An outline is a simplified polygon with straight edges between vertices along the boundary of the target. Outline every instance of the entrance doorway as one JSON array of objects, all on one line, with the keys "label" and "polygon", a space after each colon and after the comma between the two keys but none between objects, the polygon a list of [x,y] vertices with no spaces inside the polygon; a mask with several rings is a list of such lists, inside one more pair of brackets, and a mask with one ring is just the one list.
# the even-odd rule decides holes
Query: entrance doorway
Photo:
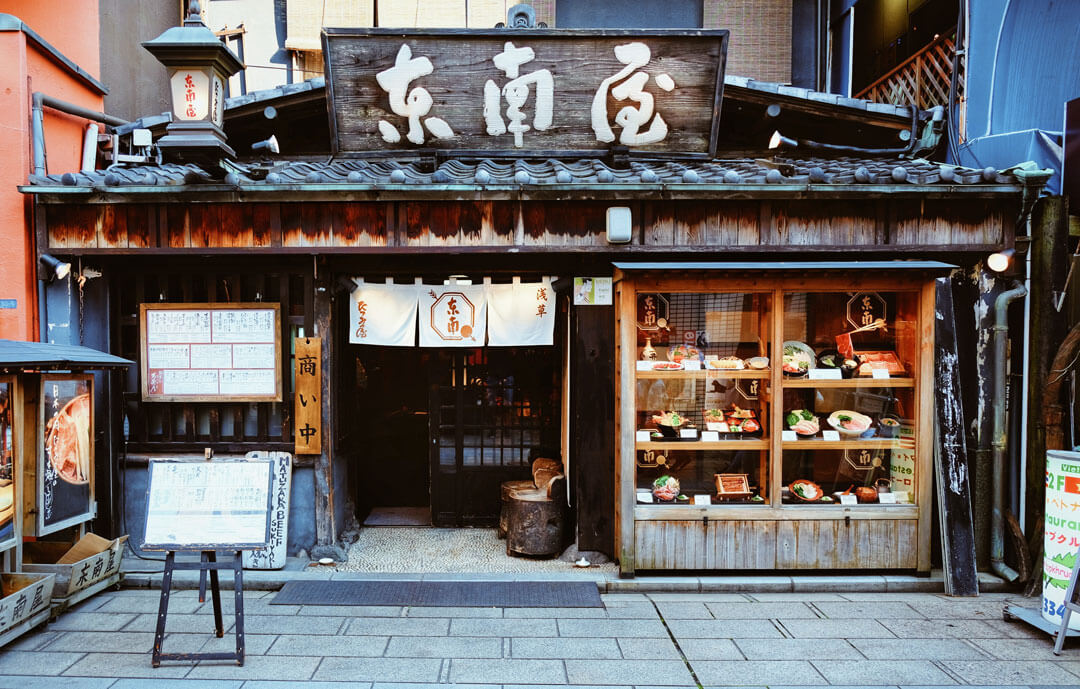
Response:
[{"label": "entrance doorway", "polygon": [[352,402],[353,413],[343,412],[340,417],[348,452],[353,457],[348,470],[359,520],[366,526],[494,526],[498,520],[501,482],[530,478],[531,460],[538,456],[559,457],[559,411],[558,356],[555,347],[516,347],[458,350],[364,346],[347,346],[345,360],[355,367],[355,381],[339,400]]},{"label": "entrance doorway", "polygon": [[468,350],[440,350],[438,377],[432,386],[429,410],[431,456],[432,519],[436,526],[493,526],[498,522],[501,482],[531,478],[531,461],[539,456],[558,458],[558,435],[559,403],[555,347],[512,347]]}]

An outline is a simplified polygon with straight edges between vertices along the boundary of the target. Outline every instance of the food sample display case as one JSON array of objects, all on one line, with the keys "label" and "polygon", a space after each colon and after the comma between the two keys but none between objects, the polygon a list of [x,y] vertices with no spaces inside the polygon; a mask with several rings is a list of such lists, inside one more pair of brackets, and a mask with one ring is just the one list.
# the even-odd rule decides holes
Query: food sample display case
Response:
[{"label": "food sample display case", "polygon": [[790,265],[672,264],[617,264],[617,519],[620,573],[665,569],[731,570],[738,569],[872,569],[929,571],[933,393],[934,276],[947,266],[925,262],[882,262],[869,264]]}]

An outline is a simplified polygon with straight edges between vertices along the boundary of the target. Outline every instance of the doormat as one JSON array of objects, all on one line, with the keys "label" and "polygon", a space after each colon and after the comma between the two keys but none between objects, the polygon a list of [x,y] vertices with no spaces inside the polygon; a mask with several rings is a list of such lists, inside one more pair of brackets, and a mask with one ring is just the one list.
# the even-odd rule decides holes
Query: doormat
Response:
[{"label": "doormat", "polygon": [[276,605],[375,606],[448,607],[603,607],[596,582],[516,582],[482,581],[429,582],[417,581],[293,581],[286,583],[270,603]]}]

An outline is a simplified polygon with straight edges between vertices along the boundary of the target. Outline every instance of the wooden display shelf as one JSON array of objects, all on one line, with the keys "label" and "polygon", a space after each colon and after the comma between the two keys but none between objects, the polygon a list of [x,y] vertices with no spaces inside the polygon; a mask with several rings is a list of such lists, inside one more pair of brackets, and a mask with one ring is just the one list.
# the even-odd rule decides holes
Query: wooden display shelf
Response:
[{"label": "wooden display shelf", "polygon": [[682,441],[678,440],[664,441],[636,442],[636,450],[653,450],[664,449],[669,451],[674,450],[713,450],[717,451],[738,450],[768,450],[770,445],[768,437],[749,440],[692,441]]},{"label": "wooden display shelf", "polygon": [[799,449],[804,450],[864,449],[879,449],[883,450],[900,449],[902,446],[899,438],[871,438],[863,439],[832,441],[827,441],[819,439],[806,439],[782,442],[782,449],[787,450]]},{"label": "wooden display shelf", "polygon": [[769,370],[758,370],[704,369],[698,370],[660,370],[636,371],[637,379],[684,378],[704,379],[707,373],[713,373],[715,377],[731,379],[768,379],[771,375]]},{"label": "wooden display shelf", "polygon": [[799,378],[795,379],[785,378],[782,384],[784,388],[913,388],[915,384],[914,378],[906,377],[898,377],[886,379],[861,378],[840,379],[838,380],[814,380],[806,378]]}]

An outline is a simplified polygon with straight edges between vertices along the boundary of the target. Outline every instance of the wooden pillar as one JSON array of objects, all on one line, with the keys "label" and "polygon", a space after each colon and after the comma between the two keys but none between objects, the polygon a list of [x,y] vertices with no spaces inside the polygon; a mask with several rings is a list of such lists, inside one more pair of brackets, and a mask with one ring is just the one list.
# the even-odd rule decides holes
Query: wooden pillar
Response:
[{"label": "wooden pillar", "polygon": [[1029,534],[1042,519],[1045,499],[1046,431],[1043,409],[1043,394],[1049,380],[1048,373],[1053,358],[1065,336],[1065,320],[1056,308],[1056,289],[1063,289],[1067,251],[1067,214],[1065,197],[1051,196],[1039,199],[1032,212],[1029,258],[1031,271],[1030,346],[1027,393],[1029,402],[1026,422],[1028,431],[1026,474],[1027,488],[1026,527]]},{"label": "wooden pillar", "polygon": [[332,317],[333,305],[330,289],[325,285],[329,275],[320,264],[318,277],[313,281],[314,293],[314,335],[321,336],[323,373],[321,382],[322,434],[321,454],[316,458],[314,473],[316,531],[316,543],[321,546],[333,546],[337,540],[338,528],[334,516],[334,489],[333,460],[335,429],[334,424],[333,386],[332,381],[335,375],[334,340]]}]

